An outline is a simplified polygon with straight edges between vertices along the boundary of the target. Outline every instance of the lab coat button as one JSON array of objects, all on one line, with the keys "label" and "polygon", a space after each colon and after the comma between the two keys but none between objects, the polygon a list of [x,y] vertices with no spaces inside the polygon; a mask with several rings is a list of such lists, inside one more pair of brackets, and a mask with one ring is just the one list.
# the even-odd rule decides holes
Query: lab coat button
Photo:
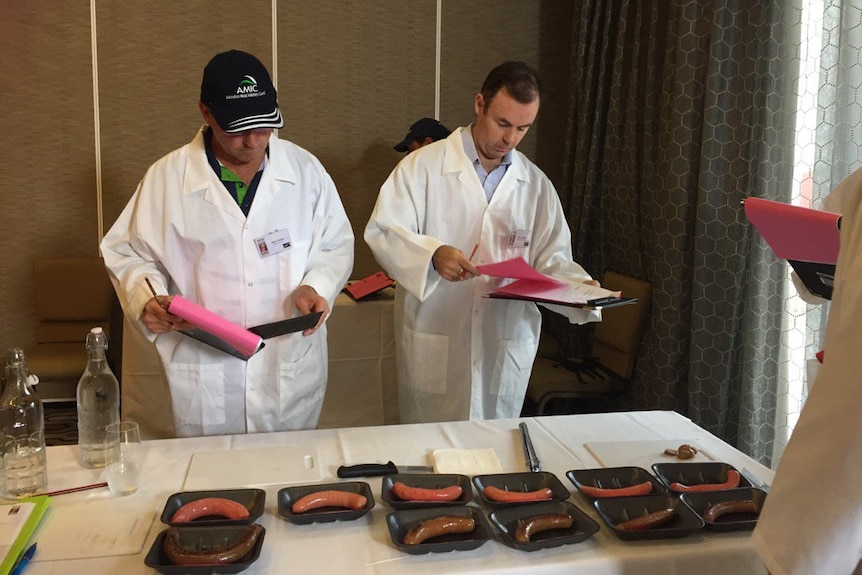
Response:
[{"label": "lab coat button", "polygon": [[254,283],[253,285],[253,282],[249,282],[248,285],[248,287],[253,287]]}]

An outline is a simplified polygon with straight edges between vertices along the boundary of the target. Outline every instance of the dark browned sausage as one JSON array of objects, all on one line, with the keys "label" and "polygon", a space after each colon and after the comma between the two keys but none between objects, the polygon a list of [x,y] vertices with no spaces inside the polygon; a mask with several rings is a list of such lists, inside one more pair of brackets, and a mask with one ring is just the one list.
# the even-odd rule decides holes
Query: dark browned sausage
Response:
[{"label": "dark browned sausage", "polygon": [[205,565],[237,563],[251,551],[264,531],[263,527],[253,523],[237,542],[227,547],[216,548],[202,551],[194,551],[186,549],[180,545],[179,531],[173,527],[167,529],[163,545],[163,549],[168,559],[175,565]]},{"label": "dark browned sausage", "polygon": [[636,531],[650,529],[664,524],[671,520],[676,515],[676,511],[672,509],[664,509],[649,514],[617,524],[616,529],[624,531]]},{"label": "dark browned sausage", "polygon": [[565,529],[570,528],[573,524],[573,519],[571,515],[567,514],[545,514],[527,518],[519,522],[514,538],[520,543],[529,543],[533,535],[545,531],[556,529]]},{"label": "dark browned sausage", "polygon": [[731,513],[742,513],[758,515],[759,511],[757,506],[752,500],[734,500],[717,503],[709,507],[706,511],[703,516],[706,521],[714,522],[721,516]]},{"label": "dark browned sausage", "polygon": [[469,533],[473,531],[475,527],[475,521],[473,518],[464,516],[440,516],[424,521],[409,531],[404,537],[403,542],[406,545],[414,545],[419,544],[429,539],[451,533]]}]

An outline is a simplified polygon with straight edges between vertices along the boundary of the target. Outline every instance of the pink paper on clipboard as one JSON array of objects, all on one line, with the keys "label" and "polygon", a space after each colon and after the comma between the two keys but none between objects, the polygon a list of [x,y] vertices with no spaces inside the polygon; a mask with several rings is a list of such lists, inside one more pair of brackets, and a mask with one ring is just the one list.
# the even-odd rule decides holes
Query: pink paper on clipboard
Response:
[{"label": "pink paper on clipboard", "polygon": [[509,278],[524,280],[530,280],[534,282],[546,284],[552,286],[563,286],[564,282],[559,281],[536,270],[532,267],[522,258],[518,257],[501,262],[491,264],[475,266],[482,274],[494,277]]},{"label": "pink paper on clipboard", "polygon": [[841,216],[839,214],[757,198],[747,198],[744,204],[746,216],[760,233],[778,258],[797,261],[836,264],[840,243],[839,224]]},{"label": "pink paper on clipboard", "polygon": [[173,297],[167,311],[192,323],[199,329],[214,335],[223,340],[244,356],[249,357],[255,354],[262,346],[263,338],[225,319],[220,316],[177,295]]}]

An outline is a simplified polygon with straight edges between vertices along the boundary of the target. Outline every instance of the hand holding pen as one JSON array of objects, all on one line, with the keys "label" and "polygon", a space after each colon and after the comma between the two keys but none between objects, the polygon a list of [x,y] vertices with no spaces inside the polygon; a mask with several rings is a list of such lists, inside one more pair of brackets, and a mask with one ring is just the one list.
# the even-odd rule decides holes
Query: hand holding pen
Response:
[{"label": "hand holding pen", "polygon": [[152,333],[159,334],[177,330],[194,330],[195,326],[179,317],[172,314],[167,311],[170,304],[170,296],[158,296],[149,278],[145,278],[148,287],[153,296],[146,304],[142,313],[142,320],[146,326]]},{"label": "hand holding pen", "polygon": [[452,282],[457,282],[481,275],[478,269],[474,266],[470,260],[475,253],[478,246],[474,247],[471,258],[467,258],[461,250],[449,245],[443,245],[436,250],[432,258],[432,264],[434,268],[442,278]]}]

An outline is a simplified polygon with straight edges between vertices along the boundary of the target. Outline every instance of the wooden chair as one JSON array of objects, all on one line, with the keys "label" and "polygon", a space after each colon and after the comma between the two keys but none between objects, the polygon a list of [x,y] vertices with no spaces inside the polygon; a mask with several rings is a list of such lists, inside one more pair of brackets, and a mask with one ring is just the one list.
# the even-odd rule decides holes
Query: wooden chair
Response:
[{"label": "wooden chair", "polygon": [[[121,333],[121,329],[112,329],[112,319],[119,306],[102,259],[98,257],[83,258],[38,258],[33,261],[35,307],[37,316],[36,343],[24,349],[30,371],[39,378],[37,393],[44,402],[75,401],[77,384],[84,371],[88,359],[85,343],[87,334],[93,326],[101,326],[109,336],[109,362],[119,355],[120,350],[114,332]],[[113,364],[115,375],[119,376],[119,372]]]},{"label": "wooden chair", "polygon": [[[624,296],[638,298],[637,304],[603,310],[603,321],[595,325],[594,341],[589,356],[581,358],[566,358],[546,344],[542,346],[534,364],[526,395],[528,402],[535,406],[535,415],[584,411],[609,411],[612,407],[612,400],[624,390],[633,373],[638,351],[649,315],[652,297],[652,287],[650,283],[608,270],[601,284],[608,289],[622,291]],[[558,411],[552,410],[553,405],[568,404],[568,408]]]}]

